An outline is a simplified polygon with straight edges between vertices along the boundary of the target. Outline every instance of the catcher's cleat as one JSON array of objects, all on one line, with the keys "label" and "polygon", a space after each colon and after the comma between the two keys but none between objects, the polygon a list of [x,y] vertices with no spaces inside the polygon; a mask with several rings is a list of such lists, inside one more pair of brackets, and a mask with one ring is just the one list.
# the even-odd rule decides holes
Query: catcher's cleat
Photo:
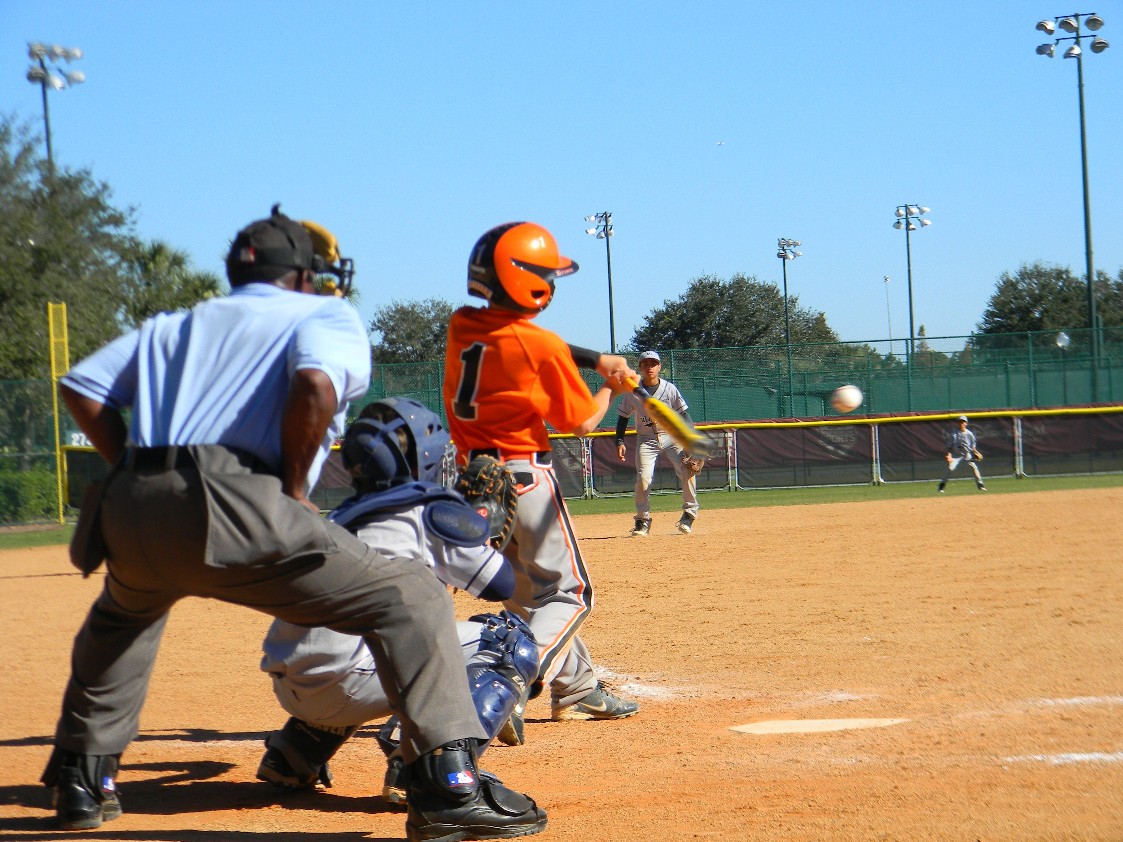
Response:
[{"label": "catcher's cleat", "polygon": [[651,518],[636,518],[634,527],[629,534],[630,536],[637,537],[645,537],[649,535],[651,523]]},{"label": "catcher's cleat", "polygon": [[691,534],[695,517],[688,513],[684,512],[677,523],[677,528],[680,533],[685,534]]},{"label": "catcher's cleat", "polygon": [[404,809],[407,805],[408,797],[408,782],[404,764],[400,756],[389,757],[383,785],[381,796],[385,802],[393,807]]},{"label": "catcher's cleat", "polygon": [[526,743],[524,719],[525,703],[516,706],[509,717],[496,734],[495,739],[507,746],[520,746]]},{"label": "catcher's cleat", "polygon": [[563,706],[552,705],[551,718],[555,721],[578,720],[596,720],[619,719],[630,717],[638,713],[639,707],[638,703],[616,697],[599,681],[595,689],[577,702]]},{"label": "catcher's cleat", "polygon": [[269,783],[282,790],[314,789],[321,781],[325,787],[330,787],[332,778],[330,769],[326,763],[314,774],[297,774],[287,760],[281,750],[275,747],[268,747],[256,772],[256,778]]}]

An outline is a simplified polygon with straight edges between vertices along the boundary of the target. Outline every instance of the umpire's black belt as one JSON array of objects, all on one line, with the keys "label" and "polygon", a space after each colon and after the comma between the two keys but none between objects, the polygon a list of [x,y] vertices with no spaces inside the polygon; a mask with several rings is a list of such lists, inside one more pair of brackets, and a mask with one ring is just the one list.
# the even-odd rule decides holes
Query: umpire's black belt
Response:
[{"label": "umpire's black belt", "polygon": [[168,471],[190,467],[196,465],[187,447],[175,446],[159,446],[157,447],[128,447],[124,455],[123,466],[126,471],[137,472]]},{"label": "umpire's black belt", "polygon": [[540,465],[550,465],[552,461],[552,450],[522,453],[502,452],[495,448],[488,449],[474,449],[469,452],[469,460],[478,456],[490,456],[504,462],[519,460],[524,460]]},{"label": "umpire's black belt", "polygon": [[[150,447],[127,447],[122,462],[123,470],[131,472],[157,472],[178,470],[197,466],[191,451],[191,446],[181,446],[171,445]],[[255,473],[274,474],[259,458],[247,452],[234,448],[217,445],[198,445],[197,448],[218,447],[233,454],[241,464]]]}]

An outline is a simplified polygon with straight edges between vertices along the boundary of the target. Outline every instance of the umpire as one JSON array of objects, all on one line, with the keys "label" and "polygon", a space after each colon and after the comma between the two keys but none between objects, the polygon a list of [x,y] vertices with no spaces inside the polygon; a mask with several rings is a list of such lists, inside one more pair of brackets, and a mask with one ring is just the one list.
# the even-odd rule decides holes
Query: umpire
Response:
[{"label": "umpire", "polygon": [[138,732],[138,720],[169,609],[184,596],[209,597],[240,604],[298,625],[326,627],[364,637],[402,727],[402,751],[412,778],[407,826],[410,838],[426,838],[448,829],[457,838],[525,835],[543,829],[547,817],[530,799],[476,776],[476,741],[487,739],[471,699],[448,593],[426,568],[382,555],[321,517],[307,497],[333,441],[342,431],[347,403],[365,394],[370,379],[370,347],[356,310],[340,297],[315,295],[317,274],[335,274],[344,293],[350,284],[352,261],[340,258],[335,238],[319,225],[291,220],[274,206],[272,216],[252,223],[236,235],[226,261],[231,295],[205,301],[190,311],[158,315],[81,361],[62,380],[60,392],[75,421],[112,468],[103,484],[86,492],[70,558],[87,575],[107,560],[106,582],[73,643],[72,670],[43,783],[53,789],[56,814],[63,829],[93,829],[122,813],[115,782],[119,757]]}]

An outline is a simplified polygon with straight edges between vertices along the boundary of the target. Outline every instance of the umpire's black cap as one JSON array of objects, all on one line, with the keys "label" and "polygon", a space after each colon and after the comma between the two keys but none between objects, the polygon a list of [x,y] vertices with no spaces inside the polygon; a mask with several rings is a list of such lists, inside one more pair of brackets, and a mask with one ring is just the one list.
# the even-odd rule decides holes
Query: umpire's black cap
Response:
[{"label": "umpire's black cap", "polygon": [[303,225],[280,212],[280,204],[273,206],[271,215],[267,218],[253,222],[238,232],[232,243],[226,260],[227,274],[232,285],[258,280],[271,281],[295,269],[314,269],[314,249],[310,235]]}]

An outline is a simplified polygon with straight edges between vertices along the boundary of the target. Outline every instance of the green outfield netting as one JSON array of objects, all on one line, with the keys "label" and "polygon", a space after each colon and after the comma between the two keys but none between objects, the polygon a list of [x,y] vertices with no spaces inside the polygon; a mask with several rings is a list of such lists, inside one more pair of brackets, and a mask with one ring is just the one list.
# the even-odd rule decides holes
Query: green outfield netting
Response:
[{"label": "green outfield netting", "polygon": [[[1014,411],[1123,404],[1123,328],[1097,331],[1067,330],[991,336],[916,338],[910,359],[907,339],[791,346],[791,367],[786,346],[711,349],[661,350],[664,376],[681,388],[699,425],[746,421],[840,419],[828,403],[831,390],[848,383],[860,386],[866,399],[853,416],[927,415],[952,412]],[[50,380],[0,381],[0,525],[50,521],[58,512],[55,439]],[[714,430],[715,443],[742,461],[734,467],[714,463],[701,478],[705,488],[773,487],[866,482],[881,469],[881,482],[932,478],[932,453],[874,463],[861,457],[839,460],[818,458],[824,441],[862,442],[869,432],[843,434],[839,429],[811,424],[814,434],[786,435],[781,441],[786,457],[780,465],[752,461],[751,454],[763,447],[756,438],[740,433],[727,442]],[[626,493],[633,479],[606,460],[594,476],[602,441],[594,437],[584,441],[555,440],[560,476],[568,496]],[[382,397],[405,394],[440,412],[443,363],[375,365],[370,390],[351,410]],[[1121,470],[1123,459],[1107,433],[1106,445],[1079,445],[1079,436],[1062,436],[1071,445],[1055,453],[1027,450],[1026,472],[1093,472]],[[67,452],[64,503],[73,506],[86,482],[104,469],[64,411],[59,423],[60,443]],[[329,472],[315,498],[326,509],[347,494],[346,480]],[[1011,446],[993,470],[1017,474],[1022,456]],[[674,488],[674,475],[665,470],[656,477],[659,487]],[[601,429],[613,429],[616,415],[610,409]],[[590,387],[599,385],[600,377],[589,374]]]}]

